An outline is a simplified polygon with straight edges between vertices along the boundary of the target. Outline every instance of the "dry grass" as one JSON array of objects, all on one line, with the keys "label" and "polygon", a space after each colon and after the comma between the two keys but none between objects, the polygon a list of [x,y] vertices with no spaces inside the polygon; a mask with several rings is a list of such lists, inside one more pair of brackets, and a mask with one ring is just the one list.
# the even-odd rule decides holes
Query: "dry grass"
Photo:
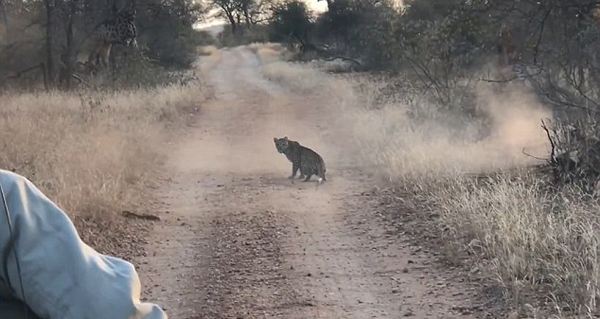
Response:
[{"label": "dry grass", "polygon": [[[466,114],[433,104],[426,98],[411,91],[410,82],[406,81],[401,95],[390,95],[387,84],[364,76],[345,77],[326,75],[319,70],[319,65],[272,62],[263,66],[263,74],[294,91],[315,96],[334,114],[331,129],[335,132],[332,144],[339,143],[344,152],[336,163],[351,159],[349,165],[376,172],[412,196],[405,199],[420,208],[440,213],[434,232],[442,231],[449,246],[444,251],[450,254],[464,254],[466,249],[487,273],[505,287],[515,307],[531,316],[541,318],[565,318],[574,314],[589,317],[598,314],[597,298],[600,292],[600,230],[599,204],[575,189],[554,190],[539,176],[533,176],[527,168],[542,162],[523,154],[523,150],[540,158],[548,155],[548,144],[539,121],[552,117],[551,113],[537,102],[527,91],[517,87],[509,87],[498,93],[484,87],[478,88],[476,114]],[[488,175],[492,176],[485,183],[471,177]]]},{"label": "dry grass", "polygon": [[471,180],[461,179],[445,184],[446,188],[439,188],[430,195],[436,200],[435,204],[442,212],[441,222],[447,230],[447,236],[453,240],[461,239],[465,247],[485,258],[484,262],[503,286],[507,288],[516,305],[521,306],[536,300],[529,295],[535,293],[553,306],[556,316],[569,310],[590,316],[597,313],[596,299],[600,290],[600,236],[598,232],[600,219],[596,213],[600,206],[581,197],[578,190],[566,190],[559,192],[548,190],[539,177],[523,174],[518,178],[496,177],[481,185]]},{"label": "dry grass", "polygon": [[263,65],[264,65],[290,59],[292,54],[287,50],[280,44],[276,43],[252,43],[247,46],[251,51],[255,53]]},{"label": "dry grass", "polygon": [[197,48],[197,54],[200,56],[213,56],[219,53],[218,49],[216,46],[212,45],[208,45],[204,46],[201,46]]},{"label": "dry grass", "polygon": [[217,47],[211,46],[205,46],[198,49],[202,54],[202,58],[198,61],[196,66],[200,74],[206,74],[212,69],[221,61],[222,57],[221,53]]},{"label": "dry grass", "polygon": [[[271,80],[285,85],[292,90],[298,93],[304,94],[317,95],[325,93],[323,89],[328,89],[336,86],[335,81],[329,77],[325,76],[315,67],[310,64],[293,63],[285,62],[278,60],[265,64],[262,71],[265,77]],[[345,85],[342,89],[346,89]]]},{"label": "dry grass", "polygon": [[[542,162],[522,154],[523,149],[532,154],[543,157],[548,154],[547,142],[539,121],[552,115],[524,90],[517,88],[508,88],[497,94],[483,87],[478,89],[476,116],[446,110],[415,94],[382,98],[385,84],[363,77],[346,78],[326,76],[315,67],[274,62],[264,67],[265,75],[287,85],[292,90],[313,94],[323,93],[323,102],[335,110],[337,135],[354,164],[378,173],[412,196],[405,200],[418,202],[418,207],[441,213],[436,228],[443,231],[449,245],[445,251],[451,254],[461,254],[468,250],[483,269],[506,289],[516,309],[538,318],[566,318],[573,314],[591,317],[599,314],[596,302],[600,292],[600,218],[597,213],[600,205],[575,189],[554,190],[539,176],[534,176],[525,168]],[[490,177],[485,183],[472,178],[473,174],[480,176],[505,171],[497,177]]]},{"label": "dry grass", "polygon": [[[356,140],[362,151],[363,159],[387,178],[406,190],[428,210],[442,212],[438,225],[447,237],[445,242],[453,243],[447,252],[459,254],[466,249],[475,253],[484,268],[506,289],[517,308],[524,311],[534,305],[532,309],[547,309],[550,304],[554,315],[560,318],[567,313],[590,315],[599,313],[596,300],[600,291],[600,240],[598,212],[600,205],[575,189],[551,190],[539,176],[533,176],[526,170],[502,174],[484,183],[478,182],[469,176],[526,167],[540,162],[521,153],[522,148],[539,156],[547,156],[547,144],[539,124],[541,119],[549,117],[549,113],[521,93],[512,93],[499,99],[489,95],[482,97],[489,119],[480,124],[473,120],[460,121],[460,117],[442,120],[434,116],[418,121],[408,118],[406,106],[390,104],[371,111],[360,107],[358,111],[347,113],[352,119]],[[486,136],[477,139],[481,124],[488,128]]]},{"label": "dry grass", "polygon": [[[531,303],[534,309],[545,309],[549,303],[555,316],[562,317],[565,312],[590,315],[597,313],[596,299],[600,290],[600,240],[598,211],[600,205],[590,200],[577,190],[550,190],[540,176],[530,176],[526,170],[509,174],[481,183],[469,177],[473,174],[480,175],[538,164],[537,160],[522,154],[522,149],[542,157],[547,154],[547,142],[538,123],[550,115],[520,91],[513,92],[500,98],[485,93],[481,98],[488,119],[480,123],[472,119],[450,116],[445,119],[432,115],[418,120],[406,116],[411,108],[428,108],[424,106],[392,103],[372,109],[361,107],[347,113],[345,121],[352,123],[354,135],[367,167],[374,167],[385,177],[406,190],[428,210],[442,212],[438,225],[452,245],[447,251],[451,253],[460,253],[466,249],[475,252],[484,267],[508,292],[518,309],[529,309],[524,305]],[[484,136],[480,137],[482,124],[487,130]]]},{"label": "dry grass", "polygon": [[62,207],[73,215],[106,214],[127,209],[134,210],[143,198],[140,186],[152,179],[164,153],[164,143],[170,132],[184,121],[205,98],[206,92],[199,83],[193,82],[183,86],[175,85],[146,90],[142,89],[117,92],[98,92],[84,91],[76,93],[51,92],[47,93],[4,93],[0,98],[2,105],[0,112],[0,138],[3,142],[0,163],[2,168],[13,170],[29,178]]}]

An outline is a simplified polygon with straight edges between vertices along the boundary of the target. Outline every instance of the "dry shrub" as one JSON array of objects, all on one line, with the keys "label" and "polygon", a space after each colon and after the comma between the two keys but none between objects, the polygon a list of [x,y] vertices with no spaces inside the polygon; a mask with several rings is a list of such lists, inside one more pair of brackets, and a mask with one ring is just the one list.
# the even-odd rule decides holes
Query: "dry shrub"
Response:
[{"label": "dry shrub", "polygon": [[559,185],[569,184],[580,186],[586,193],[599,195],[600,187],[600,172],[598,168],[600,165],[600,122],[597,117],[589,114],[576,120],[568,119],[553,122],[548,121],[542,125],[547,134],[551,145],[551,154],[549,162],[549,166],[551,167],[555,183]]},{"label": "dry shrub", "polygon": [[335,96],[342,108],[338,128],[343,126],[357,147],[350,150],[355,154],[360,154],[362,167],[379,173],[410,194],[417,207],[442,213],[434,229],[445,230],[446,242],[454,244],[446,251],[451,254],[462,254],[466,248],[475,253],[490,276],[496,279],[506,288],[516,305],[540,301],[553,303],[556,315],[569,310],[581,314],[597,313],[596,299],[600,290],[600,235],[597,231],[600,220],[596,212],[600,207],[575,188],[558,190],[547,187],[547,181],[539,176],[529,176],[528,170],[511,172],[511,176],[492,178],[483,184],[472,177],[537,165],[544,163],[523,154],[522,150],[541,157],[547,156],[549,148],[546,136],[540,126],[542,120],[552,115],[528,94],[516,88],[498,95],[486,90],[478,90],[478,118],[473,118],[462,114],[446,113],[418,97],[401,100],[380,98],[381,84],[368,84],[369,80],[359,80],[361,89],[352,94],[338,82],[326,92],[338,92]]},{"label": "dry shrub", "polygon": [[248,48],[256,54],[262,64],[268,64],[284,60],[290,59],[290,53],[281,46],[281,44],[273,43],[255,43],[248,45]]},{"label": "dry shrub", "polygon": [[487,91],[480,90],[478,98],[480,100],[477,117],[467,114],[459,114],[440,109],[423,98],[381,100],[379,96],[382,88],[377,84],[371,85],[372,89],[361,80],[361,90],[356,102],[346,102],[341,122],[352,123],[352,133],[367,166],[377,167],[387,178],[407,184],[425,183],[443,176],[471,173],[476,174],[519,166],[537,164],[536,160],[523,154],[522,150],[543,156],[547,153],[544,132],[540,128],[540,120],[550,116],[549,112],[534,102],[527,94],[517,91],[504,94],[502,98]]},{"label": "dry shrub", "polygon": [[432,232],[443,233],[449,246],[445,253],[462,255],[467,250],[491,278],[497,279],[518,307],[531,302],[540,314],[548,301],[559,318],[566,312],[589,315],[597,314],[596,300],[600,289],[600,236],[597,230],[600,225],[599,204],[573,186],[558,190],[548,186],[547,178],[532,174],[530,169],[544,163],[522,152],[545,158],[549,153],[548,141],[540,121],[551,117],[551,113],[537,102],[534,96],[520,87],[506,87],[498,92],[482,87],[477,88],[475,113],[464,113],[431,103],[427,97],[411,92],[410,85],[403,87],[401,96],[387,94],[387,83],[377,82],[370,76],[329,76],[308,65],[275,62],[263,67],[264,74],[297,92],[309,94],[318,101],[332,118],[330,146],[339,146],[339,158],[332,160],[338,168],[347,166],[378,173],[411,196],[402,205],[412,205],[421,210],[423,216],[430,216],[426,210],[441,213],[435,225],[427,225]]},{"label": "dry shrub", "polygon": [[199,83],[190,83],[186,85],[173,85],[151,89],[128,90],[119,92],[100,92],[84,91],[77,93],[54,92],[46,93],[4,93],[0,98],[2,105],[0,112],[0,135],[3,150],[0,154],[1,168],[13,170],[29,178],[62,207],[73,215],[100,214],[135,208],[143,200],[139,187],[152,179],[164,153],[163,144],[171,131],[182,123],[204,99],[206,94]]},{"label": "dry shrub", "polygon": [[315,95],[323,93],[325,88],[333,88],[337,85],[334,80],[324,75],[311,65],[309,64],[292,63],[277,61],[263,66],[262,73],[270,80],[281,83],[297,93]]},{"label": "dry shrub", "polygon": [[560,193],[547,189],[539,177],[523,173],[518,178],[494,177],[482,185],[472,180],[460,179],[445,184],[434,192],[435,206],[442,211],[441,221],[450,240],[462,239],[465,247],[485,258],[484,263],[489,266],[493,274],[508,291],[516,304],[520,306],[537,298],[528,298],[532,292],[544,297],[542,301],[553,304],[558,313],[568,310],[591,316],[597,313],[596,299],[600,291],[600,235],[597,230],[600,225],[600,219],[596,213],[600,209],[600,205],[583,197],[578,189],[564,190]]},{"label": "dry shrub", "polygon": [[[539,176],[531,176],[526,170],[480,183],[473,176],[484,176],[493,172],[506,172],[543,163],[522,153],[523,149],[537,156],[546,157],[549,149],[547,138],[540,126],[542,119],[550,118],[550,113],[528,95],[519,90],[512,90],[499,95],[479,90],[479,118],[464,117],[460,114],[435,113],[440,111],[430,105],[419,105],[419,97],[406,104],[394,101],[373,105],[377,99],[363,90],[361,98],[365,104],[344,113],[343,122],[351,123],[353,135],[362,155],[363,165],[375,170],[408,192],[419,208],[442,213],[435,229],[445,230],[446,242],[452,244],[446,252],[461,255],[465,249],[475,253],[492,277],[496,278],[506,288],[516,305],[541,301],[538,308],[545,308],[543,302],[551,302],[557,315],[567,310],[580,314],[597,314],[596,299],[600,290],[600,236],[597,231],[600,220],[596,213],[600,205],[586,197],[580,189],[570,188],[559,190],[548,187],[548,182]],[[418,120],[410,116],[414,107],[420,108]],[[373,95],[378,94],[375,86]]]}]

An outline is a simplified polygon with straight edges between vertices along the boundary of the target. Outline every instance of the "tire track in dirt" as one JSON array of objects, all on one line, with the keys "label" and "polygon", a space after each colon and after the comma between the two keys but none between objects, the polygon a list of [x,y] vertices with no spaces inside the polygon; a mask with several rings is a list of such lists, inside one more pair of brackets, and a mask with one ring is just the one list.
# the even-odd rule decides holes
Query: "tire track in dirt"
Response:
[{"label": "tire track in dirt", "polygon": [[[452,274],[434,270],[432,258],[413,249],[377,217],[378,201],[364,194],[372,189],[373,181],[359,172],[336,168],[332,148],[321,138],[327,119],[322,106],[328,102],[298,95],[261,76],[259,58],[250,50],[242,47],[223,51],[218,63],[211,69],[209,77],[216,90],[216,99],[202,108],[198,122],[188,136],[184,137],[172,154],[167,170],[171,175],[157,194],[169,212],[150,238],[148,257],[141,261],[145,295],[164,305],[171,318],[396,318],[472,318],[469,288],[459,283]],[[318,187],[313,183],[290,182],[286,177],[291,165],[275,152],[272,137],[285,135],[292,137],[322,153],[328,165],[328,183]]]}]

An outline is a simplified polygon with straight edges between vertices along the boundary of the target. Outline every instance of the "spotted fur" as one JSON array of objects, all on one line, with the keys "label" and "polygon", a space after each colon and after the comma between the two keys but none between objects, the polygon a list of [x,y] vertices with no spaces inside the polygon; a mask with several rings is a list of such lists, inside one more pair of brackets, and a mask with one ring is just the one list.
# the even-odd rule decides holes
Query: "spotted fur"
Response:
[{"label": "spotted fur", "polygon": [[305,182],[309,181],[312,175],[318,175],[320,184],[327,180],[325,176],[326,170],[325,164],[321,156],[314,151],[301,145],[296,141],[289,140],[286,136],[282,138],[274,138],[275,145],[278,152],[285,155],[292,164],[292,174],[289,178],[294,179],[299,169],[300,171],[300,178],[304,178]]}]

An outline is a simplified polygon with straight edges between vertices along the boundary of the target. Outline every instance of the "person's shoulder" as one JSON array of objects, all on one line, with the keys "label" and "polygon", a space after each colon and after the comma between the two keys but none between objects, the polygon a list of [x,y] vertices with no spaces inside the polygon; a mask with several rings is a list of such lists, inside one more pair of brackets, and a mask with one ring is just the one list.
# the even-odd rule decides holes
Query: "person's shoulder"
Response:
[{"label": "person's shoulder", "polygon": [[26,183],[30,183],[30,182],[27,178],[23,176],[8,170],[0,169],[0,179],[3,183],[9,183],[7,184],[16,183],[21,183],[25,182]]},{"label": "person's shoulder", "polygon": [[25,190],[31,194],[35,193],[37,196],[42,195],[39,190],[34,184],[34,183],[24,176],[14,172],[6,170],[0,169],[0,184],[7,197],[15,191],[19,193]]}]

